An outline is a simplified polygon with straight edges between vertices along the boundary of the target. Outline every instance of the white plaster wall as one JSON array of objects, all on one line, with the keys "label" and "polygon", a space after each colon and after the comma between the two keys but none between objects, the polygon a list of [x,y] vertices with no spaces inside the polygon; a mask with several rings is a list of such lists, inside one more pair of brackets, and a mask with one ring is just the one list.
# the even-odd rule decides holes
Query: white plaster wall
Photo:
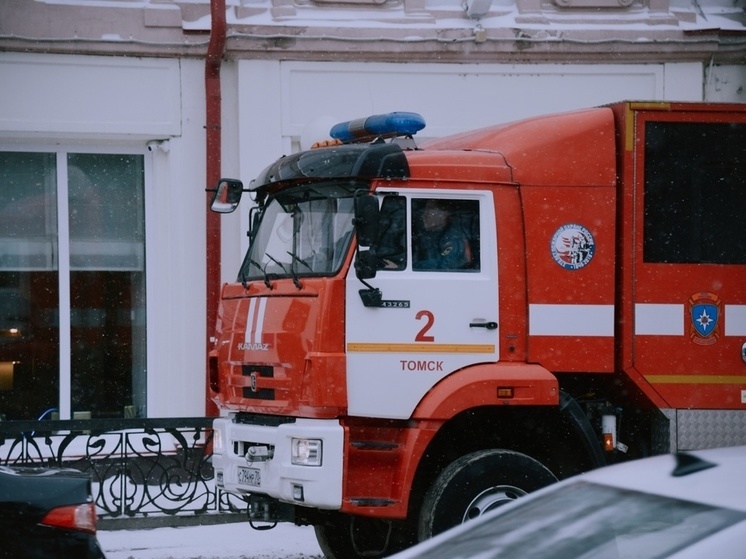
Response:
[{"label": "white plaster wall", "polygon": [[150,253],[148,280],[154,283],[148,294],[149,321],[148,326],[148,413],[149,417],[175,417],[203,415],[205,409],[206,349],[205,196],[206,183],[204,63],[199,60],[182,60],[180,64],[179,99],[182,134],[171,139],[168,153],[155,153],[155,158],[164,160],[164,176],[154,175],[155,202],[149,207],[155,215],[149,221],[148,244],[157,244]]},{"label": "white plaster wall", "polygon": [[553,64],[519,65],[357,64],[289,63],[282,63],[282,130],[284,135],[297,136],[312,114],[331,114],[344,120],[372,114],[400,110],[420,112],[428,123],[423,135],[435,137],[492,124],[536,115],[603,104],[628,99],[702,100],[702,70],[700,64],[568,65]]},{"label": "white plaster wall", "polygon": [[0,54],[0,134],[42,134],[46,136],[74,137],[165,138],[180,134],[179,65],[176,59],[149,59],[62,55],[39,55],[6,52]]},{"label": "white plaster wall", "polygon": [[735,102],[742,103],[746,102],[746,66],[727,65],[723,66],[713,66],[706,69],[704,90],[705,100],[711,102]]},{"label": "white plaster wall", "polygon": [[[225,61],[221,68],[222,125],[221,176],[235,178],[241,175],[241,163],[245,157],[251,156],[242,152],[239,137],[241,127],[239,107],[239,93],[237,65],[235,62]],[[236,281],[238,269],[237,255],[241,255],[241,242],[246,233],[245,221],[241,218],[247,210],[245,204],[240,210],[233,213],[221,215],[221,261],[229,264],[221,266],[221,283]],[[209,185],[210,189],[216,185]]]}]

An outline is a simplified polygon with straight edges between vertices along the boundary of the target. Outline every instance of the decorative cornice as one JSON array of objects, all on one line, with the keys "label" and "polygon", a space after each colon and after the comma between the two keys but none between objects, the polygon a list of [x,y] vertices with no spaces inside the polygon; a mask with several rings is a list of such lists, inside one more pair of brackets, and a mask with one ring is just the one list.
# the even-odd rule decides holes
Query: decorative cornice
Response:
[{"label": "decorative cornice", "polygon": [[[609,62],[690,61],[746,63],[746,28],[743,8],[709,8],[709,12],[672,4],[673,0],[370,0],[228,0],[228,39],[226,57],[307,60],[351,60],[409,62]],[[86,0],[6,0],[0,4],[0,50],[40,52],[179,57],[205,56],[210,28],[210,0],[100,0],[94,3]]]}]

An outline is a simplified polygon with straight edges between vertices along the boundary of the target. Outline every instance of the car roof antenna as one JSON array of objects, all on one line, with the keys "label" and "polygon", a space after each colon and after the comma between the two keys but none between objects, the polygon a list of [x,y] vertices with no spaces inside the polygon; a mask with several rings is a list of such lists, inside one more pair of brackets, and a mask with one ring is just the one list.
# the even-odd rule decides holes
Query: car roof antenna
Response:
[{"label": "car roof antenna", "polygon": [[674,477],[681,477],[702,471],[717,466],[717,464],[704,460],[694,455],[683,452],[679,452],[675,454],[676,460],[676,465],[671,475]]}]

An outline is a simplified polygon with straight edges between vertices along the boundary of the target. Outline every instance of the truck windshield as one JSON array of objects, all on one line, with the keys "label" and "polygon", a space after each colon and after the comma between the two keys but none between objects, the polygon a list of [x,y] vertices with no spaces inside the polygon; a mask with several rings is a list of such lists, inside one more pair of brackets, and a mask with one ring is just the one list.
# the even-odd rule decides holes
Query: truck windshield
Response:
[{"label": "truck windshield", "polygon": [[270,199],[261,215],[257,228],[253,233],[253,240],[239,272],[238,280],[243,282],[260,279],[266,281],[277,278],[290,277],[294,278],[316,275],[333,275],[340,269],[348,250],[353,231],[354,187],[347,185],[305,185],[284,191]]}]

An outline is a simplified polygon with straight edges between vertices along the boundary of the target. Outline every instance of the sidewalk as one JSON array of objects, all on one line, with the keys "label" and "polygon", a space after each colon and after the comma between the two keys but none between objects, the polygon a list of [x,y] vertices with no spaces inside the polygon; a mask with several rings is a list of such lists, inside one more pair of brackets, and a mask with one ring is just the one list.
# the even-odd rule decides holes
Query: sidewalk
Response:
[{"label": "sidewalk", "polygon": [[107,559],[323,559],[312,527],[298,527],[287,523],[279,524],[272,530],[256,531],[246,522],[197,526],[170,527],[139,530],[98,530],[98,539]]}]

